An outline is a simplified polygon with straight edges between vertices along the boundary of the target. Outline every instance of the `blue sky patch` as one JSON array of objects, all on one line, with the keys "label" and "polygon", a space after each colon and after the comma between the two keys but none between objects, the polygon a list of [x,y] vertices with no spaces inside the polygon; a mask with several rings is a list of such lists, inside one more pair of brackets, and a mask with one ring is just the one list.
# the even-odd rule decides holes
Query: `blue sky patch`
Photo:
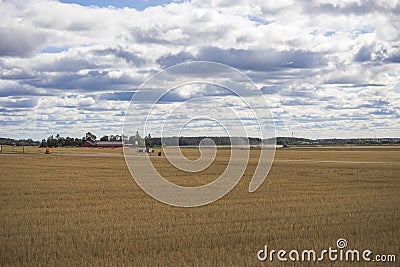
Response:
[{"label": "blue sky patch", "polygon": [[46,47],[40,50],[40,53],[60,53],[66,51],[71,47],[67,46],[60,46],[62,47],[48,46],[50,47]]},{"label": "blue sky patch", "polygon": [[337,33],[334,31],[328,31],[324,33],[324,36],[329,37],[334,35]]},{"label": "blue sky patch", "polygon": [[248,16],[249,20],[254,21],[252,22],[256,22],[257,27],[259,25],[267,25],[273,22],[254,16]]},{"label": "blue sky patch", "polygon": [[126,7],[130,8],[134,8],[138,10],[143,10],[148,7],[168,4],[173,2],[177,2],[179,1],[167,0],[122,0],[118,1],[112,0],[101,0],[97,1],[91,0],[59,0],[61,1],[59,2],[72,4],[72,3],[81,5],[86,6],[94,6],[105,7],[112,6],[116,8],[122,8]]}]

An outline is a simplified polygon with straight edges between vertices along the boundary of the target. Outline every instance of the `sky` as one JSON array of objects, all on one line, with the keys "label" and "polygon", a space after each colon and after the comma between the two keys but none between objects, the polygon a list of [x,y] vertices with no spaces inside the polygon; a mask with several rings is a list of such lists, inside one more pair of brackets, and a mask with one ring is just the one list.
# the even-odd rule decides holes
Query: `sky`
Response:
[{"label": "sky", "polygon": [[[292,136],[310,138],[339,138],[400,137],[400,2],[392,0],[328,0],[292,1],[246,0],[138,1],[84,0],[80,1],[24,0],[8,1],[0,0],[0,137],[41,139],[57,133],[63,136],[82,137],[88,130],[98,135],[121,134],[126,110],[132,97],[142,83],[156,73],[176,64],[197,61],[210,61],[226,64],[247,75],[267,101],[274,118],[277,136]],[[166,112],[172,107],[195,96],[211,94],[216,99],[225,99],[230,96],[212,94],[214,89],[199,87],[186,87],[171,94],[158,108]],[[192,124],[186,135],[196,135],[204,124]],[[206,101],[202,104],[209,109]]]}]

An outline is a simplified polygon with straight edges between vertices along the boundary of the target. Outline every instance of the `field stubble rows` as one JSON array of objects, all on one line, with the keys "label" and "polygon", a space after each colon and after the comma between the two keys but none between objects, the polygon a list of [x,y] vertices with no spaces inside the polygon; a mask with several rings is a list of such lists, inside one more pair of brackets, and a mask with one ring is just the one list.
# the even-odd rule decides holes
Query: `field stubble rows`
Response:
[{"label": "field stubble rows", "polygon": [[[178,266],[182,265],[253,266],[259,264],[256,253],[266,245],[271,248],[282,249],[311,249],[320,250],[335,246],[337,238],[345,238],[349,243],[349,248],[370,249],[376,253],[398,254],[400,245],[400,196],[400,164],[354,164],[311,162],[290,162],[285,160],[328,160],[400,162],[400,151],[321,151],[279,150],[269,176],[261,187],[254,193],[248,193],[248,185],[256,165],[257,151],[252,151],[252,158],[244,176],[237,186],[227,195],[218,201],[206,206],[197,208],[178,208],[159,203],[145,194],[131,178],[122,156],[96,156],[78,157],[60,154],[4,156],[0,157],[0,197],[1,209],[0,222],[1,236],[0,265],[153,265]],[[219,151],[215,163],[202,173],[189,175],[170,166],[165,158],[154,157],[153,162],[157,169],[171,181],[181,185],[194,186],[210,182],[222,172],[227,163],[229,151]],[[194,150],[183,150],[189,156],[195,159],[198,153]],[[328,266],[342,263],[323,262]],[[395,266],[388,263],[381,266]],[[112,150],[117,154],[122,151]],[[58,153],[69,153],[62,150]]]}]

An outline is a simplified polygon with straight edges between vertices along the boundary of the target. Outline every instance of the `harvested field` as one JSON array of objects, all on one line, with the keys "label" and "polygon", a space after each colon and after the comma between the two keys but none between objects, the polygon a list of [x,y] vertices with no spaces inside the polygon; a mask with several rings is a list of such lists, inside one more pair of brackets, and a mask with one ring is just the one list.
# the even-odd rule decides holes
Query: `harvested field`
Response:
[{"label": "harvested field", "polygon": [[[299,149],[277,150],[275,161],[268,177],[262,186],[254,193],[248,193],[248,185],[255,167],[258,151],[254,150],[244,177],[228,195],[209,205],[196,208],[176,208],[157,202],[142,191],[133,180],[127,168],[120,149],[55,149],[49,156],[32,149],[32,154],[0,155],[0,226],[1,232],[0,263],[5,266],[38,265],[56,266],[63,265],[89,265],[172,266],[193,265],[236,266],[279,265],[278,261],[260,263],[256,253],[266,245],[272,249],[298,250],[309,249],[321,250],[336,246],[336,240],[343,237],[347,240],[349,249],[370,250],[377,254],[395,254],[398,267],[400,242],[400,149]],[[216,178],[225,168],[229,154],[229,150],[220,150],[214,163],[202,173],[188,174],[173,168],[164,157],[154,157],[152,161],[158,170],[170,181],[187,186],[195,186],[207,183]],[[314,266],[365,266],[365,262],[356,263],[330,262],[316,262]],[[198,150],[184,149],[185,154],[195,159],[198,155]],[[302,263],[290,262],[280,265],[309,266],[311,262]],[[397,266],[393,263],[375,263],[370,266]],[[87,156],[76,156],[82,152]]]}]

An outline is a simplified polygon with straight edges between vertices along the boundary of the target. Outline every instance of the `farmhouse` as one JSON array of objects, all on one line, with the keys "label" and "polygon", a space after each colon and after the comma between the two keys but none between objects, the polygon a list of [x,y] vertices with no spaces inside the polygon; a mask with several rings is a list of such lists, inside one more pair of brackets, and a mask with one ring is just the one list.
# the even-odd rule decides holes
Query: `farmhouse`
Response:
[{"label": "farmhouse", "polygon": [[91,138],[89,138],[83,142],[82,145],[83,147],[102,148],[108,148],[121,147],[123,146],[122,141],[100,141],[94,140]]}]

